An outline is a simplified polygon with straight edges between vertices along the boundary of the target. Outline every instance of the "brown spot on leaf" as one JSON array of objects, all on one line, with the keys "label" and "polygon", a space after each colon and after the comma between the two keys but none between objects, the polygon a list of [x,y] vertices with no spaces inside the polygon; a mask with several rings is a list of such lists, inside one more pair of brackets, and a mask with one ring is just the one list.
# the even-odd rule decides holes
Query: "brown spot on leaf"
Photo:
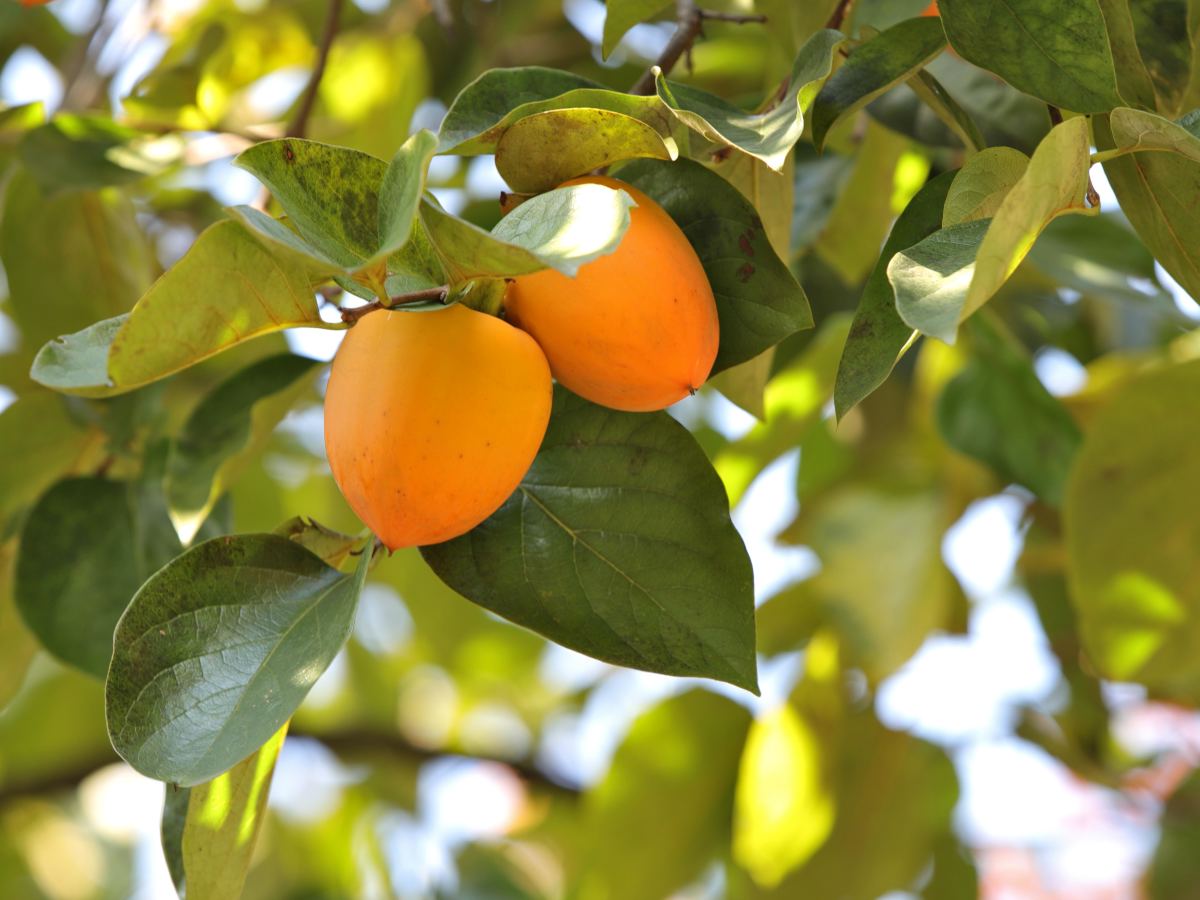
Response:
[{"label": "brown spot on leaf", "polygon": [[752,257],[756,254],[751,243],[751,239],[753,235],[752,231],[748,231],[739,236],[739,248],[744,255]]},{"label": "brown spot on leaf", "polygon": [[751,263],[746,262],[736,271],[740,282],[744,284],[752,277],[755,272],[755,268]]},{"label": "brown spot on leaf", "polygon": [[289,144],[285,142],[282,146],[284,160],[289,163],[293,162],[295,160],[295,156],[294,152]]}]

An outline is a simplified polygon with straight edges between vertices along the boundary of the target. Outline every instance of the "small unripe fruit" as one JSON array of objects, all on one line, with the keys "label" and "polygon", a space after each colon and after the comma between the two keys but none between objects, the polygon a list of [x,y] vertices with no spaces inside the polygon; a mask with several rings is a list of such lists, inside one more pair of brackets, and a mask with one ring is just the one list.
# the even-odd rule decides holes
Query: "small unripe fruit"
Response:
[{"label": "small unripe fruit", "polygon": [[497,318],[455,304],[443,310],[424,312],[378,311],[367,314],[350,329],[334,360],[325,401],[325,443],[332,474],[353,511],[390,549],[441,542],[465,533],[491,515],[514,492],[536,455],[548,423],[552,397],[551,375],[544,355],[531,337]]},{"label": "small unripe fruit", "polygon": [[718,351],[719,329],[715,299],[700,261],[681,229],[657,203],[639,190],[612,178],[589,176],[565,184],[593,183],[627,191],[638,205],[630,210],[630,224],[617,250],[582,266],[573,279],[550,269],[516,278],[505,297],[508,320],[531,334],[542,348],[558,381],[584,398],[615,409],[638,411],[660,410],[693,392],[707,379]]}]

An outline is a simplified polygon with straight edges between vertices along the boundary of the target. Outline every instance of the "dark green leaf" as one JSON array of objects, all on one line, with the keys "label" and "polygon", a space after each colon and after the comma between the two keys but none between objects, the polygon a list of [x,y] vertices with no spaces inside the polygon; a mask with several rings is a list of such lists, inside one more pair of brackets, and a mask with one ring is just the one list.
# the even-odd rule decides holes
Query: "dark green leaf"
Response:
[{"label": "dark green leaf", "polygon": [[1047,392],[1033,369],[1031,360],[990,324],[977,317],[971,320],[970,358],[963,370],[946,386],[937,404],[937,423],[942,435],[952,447],[991,466],[1002,478],[1024,485],[1052,506],[1060,504],[1068,472],[1081,440],[1079,429],[1062,404]]},{"label": "dark green leaf", "polygon": [[1200,660],[1195,651],[1200,635],[1200,580],[1196,576],[1196,548],[1200,542],[1200,521],[1195,514],[1195,498],[1200,495],[1200,464],[1194,451],[1198,420],[1184,413],[1200,390],[1200,361],[1157,368],[1120,387],[1091,423],[1067,484],[1064,513],[1068,573],[1087,654],[1101,677],[1145,684],[1153,695],[1191,704],[1200,699]]},{"label": "dark green leaf", "polygon": [[796,58],[787,88],[779,103],[765,113],[748,113],[712,94],[682,83],[669,82],[660,74],[656,84],[659,97],[674,110],[681,121],[711,141],[757,158],[778,171],[803,132],[804,117],[822,83],[832,69],[834,54],[846,38],[839,32],[826,29],[818,32],[808,39]]},{"label": "dark green leaf", "polygon": [[1113,58],[1105,21],[1098,0],[945,0],[938,5],[949,43],[963,58],[993,72],[1017,88],[1058,107],[1081,113],[1105,112],[1119,104]]},{"label": "dark green leaf", "polygon": [[1200,840],[1200,774],[1193,772],[1171,795],[1162,814],[1161,833],[1148,873],[1148,900],[1200,900],[1200,873],[1195,848]]},{"label": "dark green leaf", "polygon": [[838,120],[861,108],[894,85],[904,81],[940,53],[946,42],[939,17],[920,17],[901,22],[854,49],[847,60],[820,90],[813,104],[812,124],[813,142],[820,149],[828,132]]},{"label": "dark green leaf", "polygon": [[518,490],[492,517],[463,537],[423,549],[425,558],[444,581],[472,601],[571,648],[610,662],[668,674],[706,676],[756,691],[752,574],[746,550],[730,521],[724,489],[689,432],[664,413],[630,414],[601,408],[557,388],[550,425],[539,454]]},{"label": "dark green leaf", "polygon": [[895,254],[925,238],[940,227],[944,203],[957,173],[948,171],[927,183],[912,200],[897,220],[863,291],[839,363],[834,395],[836,414],[841,418],[873,391],[888,377],[905,346],[913,339],[914,330],[902,321],[896,310],[895,294],[888,279],[888,265]]},{"label": "dark green leaf", "polygon": [[24,525],[16,569],[16,601],[24,619],[43,645],[60,659],[98,677],[104,677],[111,656],[113,628],[143,580],[165,561],[147,540],[159,537],[149,531],[168,533],[178,553],[179,545],[165,516],[143,523],[134,510],[130,485],[100,478],[71,478],[59,482],[44,495],[30,513]]},{"label": "dark green leaf", "polygon": [[757,212],[733,186],[699,164],[685,160],[672,163],[641,159],[621,168],[618,176],[646,193],[661,204],[686,234],[703,265],[717,302],[721,336],[719,353],[713,368],[714,373],[752,358],[796,331],[812,327],[812,315],[802,288],[771,246]]},{"label": "dark green leaf", "polygon": [[1161,112],[1171,118],[1189,111],[1193,107],[1188,102],[1200,99],[1190,91],[1189,77],[1195,63],[1195,22],[1189,27],[1189,4],[1195,9],[1195,4],[1182,0],[1128,0],[1136,42],[1136,48],[1140,53],[1152,87],[1150,97],[1128,97],[1131,102],[1136,101],[1149,108],[1157,107]]},{"label": "dark green leaf", "polygon": [[188,787],[215,778],[257,750],[287,721],[347,638],[370,554],[364,552],[354,575],[338,572],[298,544],[282,536],[262,534],[215,538],[187,551],[144,583],[117,626],[113,659],[106,687],[106,707],[110,737],[116,750],[142,774]]},{"label": "dark green leaf", "polygon": [[173,520],[185,540],[189,540],[212,508],[217,498],[225,491],[295,402],[298,393],[308,386],[317,361],[290,354],[280,354],[254,363],[232,376],[209,393],[192,412],[171,449],[165,486]]}]

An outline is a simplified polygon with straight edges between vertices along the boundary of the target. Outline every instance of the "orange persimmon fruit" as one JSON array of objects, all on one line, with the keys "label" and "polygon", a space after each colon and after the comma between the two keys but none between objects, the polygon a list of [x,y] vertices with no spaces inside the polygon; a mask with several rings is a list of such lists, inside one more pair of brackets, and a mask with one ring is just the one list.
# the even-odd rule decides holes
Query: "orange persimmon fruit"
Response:
[{"label": "orange persimmon fruit", "polygon": [[439,543],[467,532],[497,510],[515,490],[537,453],[549,420],[553,385],[546,357],[532,338],[498,318],[456,304],[440,311],[373,311],[351,327],[335,357],[326,395],[324,417],[326,451],[334,478],[353,511],[390,549]]},{"label": "orange persimmon fruit", "polygon": [[718,350],[719,330],[715,299],[701,262],[681,229],[657,203],[640,191],[613,178],[592,176],[569,180],[565,185],[592,183],[626,191],[638,205],[630,210],[630,224],[617,250],[582,266],[573,278],[549,269],[515,278],[504,297],[508,320],[533,336],[544,351],[556,379],[568,389],[596,403],[619,410],[646,411],[662,409],[695,391],[708,378]]}]

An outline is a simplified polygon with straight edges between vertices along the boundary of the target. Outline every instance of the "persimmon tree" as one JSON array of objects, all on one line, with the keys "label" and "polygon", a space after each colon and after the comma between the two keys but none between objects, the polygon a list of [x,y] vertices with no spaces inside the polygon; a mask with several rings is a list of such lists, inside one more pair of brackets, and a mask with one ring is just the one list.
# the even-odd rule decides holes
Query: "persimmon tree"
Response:
[{"label": "persimmon tree", "polygon": [[[0,357],[0,379],[14,399],[0,414],[0,705],[0,748],[28,740],[33,751],[0,750],[0,799],[119,758],[168,787],[162,825],[165,859],[188,898],[361,892],[373,860],[349,866],[352,821],[379,804],[412,805],[411,788],[379,774],[315,859],[251,863],[274,763],[290,728],[370,767],[417,766],[429,754],[472,751],[461,720],[431,744],[415,743],[395,714],[421,670],[450,671],[468,707],[504,703],[532,733],[583,699],[546,688],[536,666],[545,639],[616,666],[716,680],[732,688],[681,692],[639,718],[581,805],[524,753],[502,755],[548,804],[512,841],[550,849],[559,880],[547,888],[519,855],[480,844],[460,856],[462,884],[502,883],[505,896],[667,897],[717,867],[728,897],[870,897],[905,889],[929,898],[973,895],[975,871],[950,822],[958,780],[944,749],[880,724],[869,701],[931,634],[963,629],[968,602],[940,555],[944,533],[974,501],[1009,488],[1026,510],[1019,572],[1063,671],[1060,706],[1027,712],[1020,731],[1086,779],[1116,787],[1143,765],[1114,740],[1102,682],[1134,682],[1155,699],[1192,708],[1200,699],[1200,466],[1192,449],[1200,371],[1194,323],[1170,297],[1156,264],[1191,298],[1200,297],[1200,5],[1193,0],[829,0],[720,6],[608,0],[598,55],[545,3],[393,3],[376,12],[331,3],[206,4],[162,26],[170,47],[113,108],[101,51],[108,21],[74,39],[47,7],[4,6],[0,53],[33,46],[67,77],[62,108],[33,103],[0,109],[1,253],[19,343]],[[754,567],[730,514],[765,467],[799,449],[798,516],[777,539],[813,549],[820,569],[756,604]],[[365,584],[391,586],[407,605],[417,638],[403,652],[371,653],[352,633]],[[758,661],[802,649],[803,670],[785,702],[752,717],[730,692],[758,693]],[[1150,895],[1167,898],[1195,869],[1177,835],[1198,824],[1182,799],[1149,877]],[[225,207],[195,173],[233,157],[262,186],[258,202]],[[292,65],[311,72],[291,108],[273,116],[253,106],[261,80]],[[288,350],[281,331],[347,331],[326,389],[324,364]],[[1034,366],[1049,351],[1071,354],[1088,372],[1082,390],[1051,393]],[[334,713],[301,704],[340,653],[354,683]],[[652,19],[674,27],[658,59],[644,67],[621,39]],[[711,426],[718,392],[757,420],[737,438]],[[463,173],[489,156],[507,190],[473,199]],[[287,427],[322,404],[328,460]],[[410,121],[427,96],[446,101],[441,122]],[[1121,207],[1109,210],[1090,178],[1100,164]],[[272,842],[303,858],[304,840],[280,831]]]}]

